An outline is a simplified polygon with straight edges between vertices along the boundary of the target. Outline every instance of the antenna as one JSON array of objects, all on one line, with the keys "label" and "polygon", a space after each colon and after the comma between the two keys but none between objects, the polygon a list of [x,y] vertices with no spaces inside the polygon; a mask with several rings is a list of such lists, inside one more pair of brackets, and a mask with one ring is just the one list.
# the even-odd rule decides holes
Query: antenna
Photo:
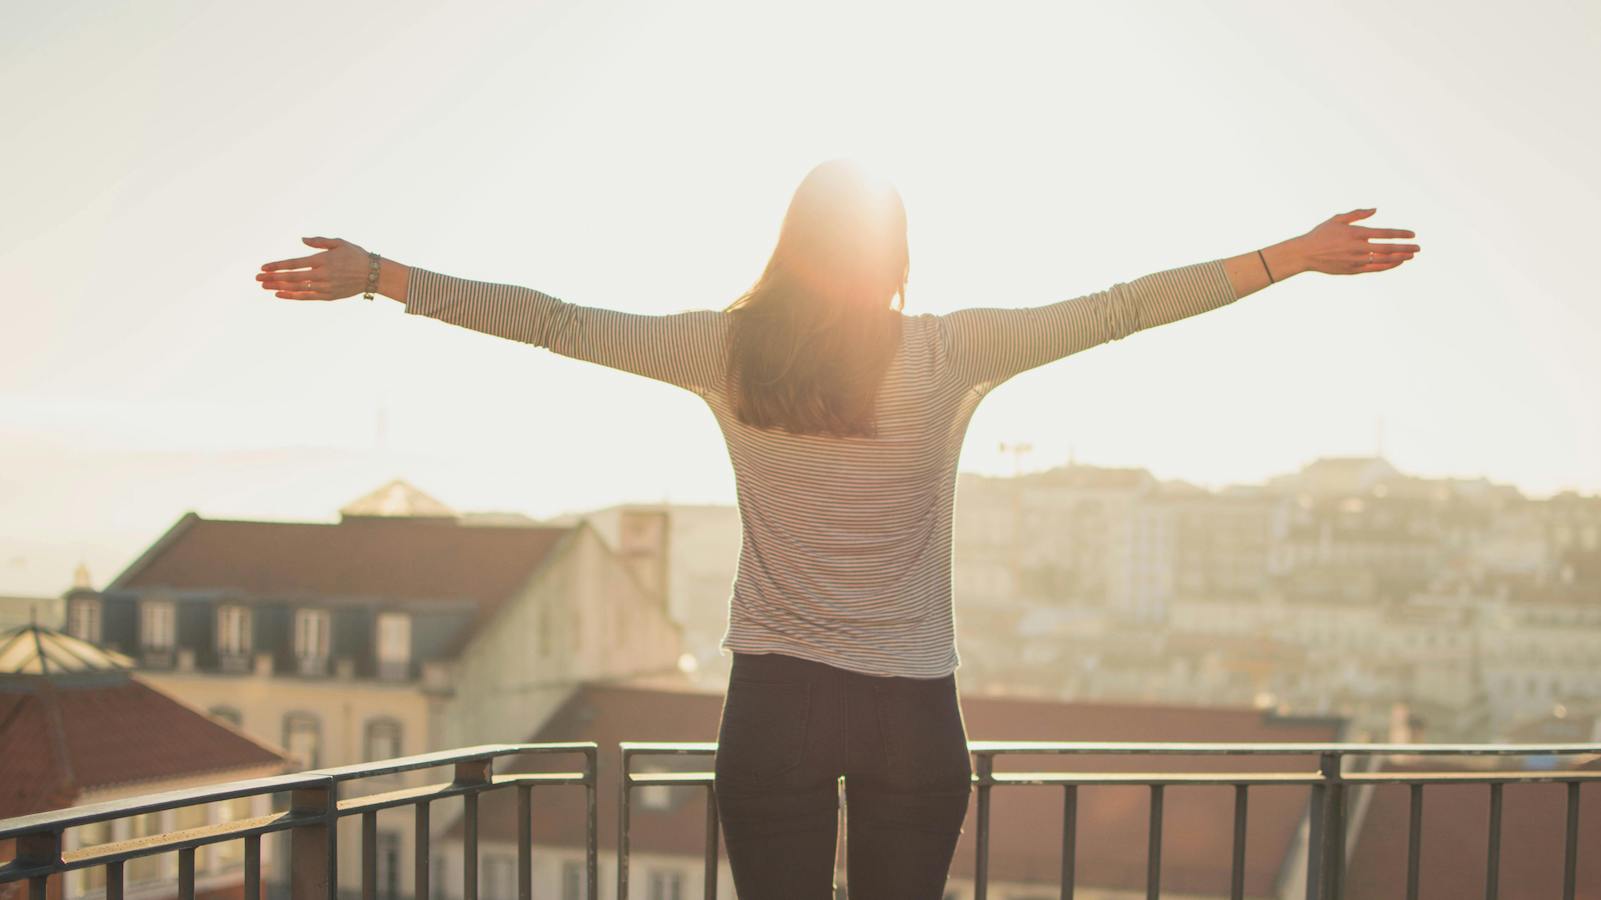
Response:
[{"label": "antenna", "polygon": [[1021,457],[1033,449],[1032,443],[1022,442],[1015,443],[999,442],[999,452],[1011,454],[1013,461],[1013,478],[1021,475]]}]

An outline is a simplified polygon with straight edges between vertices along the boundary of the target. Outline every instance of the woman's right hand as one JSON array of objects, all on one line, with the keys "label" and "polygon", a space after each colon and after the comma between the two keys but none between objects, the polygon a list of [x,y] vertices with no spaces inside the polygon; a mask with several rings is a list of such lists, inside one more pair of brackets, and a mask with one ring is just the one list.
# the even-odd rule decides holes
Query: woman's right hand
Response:
[{"label": "woman's right hand", "polygon": [[1355,210],[1333,216],[1294,241],[1305,270],[1334,274],[1356,274],[1391,269],[1412,258],[1421,248],[1416,244],[1376,243],[1373,239],[1388,238],[1415,238],[1414,232],[1402,229],[1381,229],[1351,224],[1374,214],[1374,208]]}]

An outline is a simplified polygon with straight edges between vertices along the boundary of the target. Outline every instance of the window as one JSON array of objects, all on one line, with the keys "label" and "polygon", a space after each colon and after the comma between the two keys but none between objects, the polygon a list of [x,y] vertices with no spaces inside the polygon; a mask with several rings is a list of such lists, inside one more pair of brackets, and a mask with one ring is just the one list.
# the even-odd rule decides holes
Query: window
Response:
[{"label": "window", "polygon": [[286,715],[284,722],[284,736],[283,745],[300,769],[312,769],[320,767],[320,722],[313,714],[300,712],[293,712]]},{"label": "window", "polygon": [[515,858],[502,854],[486,854],[483,861],[483,875],[482,894],[487,897],[514,897],[517,893]]},{"label": "window", "polygon": [[579,860],[565,860],[562,864],[562,900],[583,900],[586,882],[584,866]]},{"label": "window", "polygon": [[647,896],[650,900],[682,900],[682,886],[683,878],[681,873],[657,869],[649,872]]},{"label": "window", "polygon": [[[125,864],[125,881],[131,884],[151,881],[160,878],[162,873],[164,855],[151,855],[130,859]],[[149,837],[161,833],[160,812],[154,812],[128,817],[130,839]]]},{"label": "window", "polygon": [[323,674],[330,651],[330,616],[326,610],[302,609],[295,611],[294,626],[294,652],[301,664],[300,669],[303,674]]},{"label": "window", "polygon": [[[236,839],[212,844],[212,865],[215,870],[221,871],[242,865],[244,857],[244,839]],[[253,797],[242,797],[219,802],[215,806],[217,811],[216,818],[217,823],[228,823],[250,818],[253,814]]]},{"label": "window", "polygon": [[146,600],[140,602],[141,625],[140,630],[140,643],[146,649],[161,651],[171,650],[175,643],[175,615],[174,604],[170,601]]},{"label": "window", "polygon": [[367,721],[366,729],[366,760],[371,761],[391,759],[403,755],[402,746],[402,726],[398,721],[388,718],[378,718]]},{"label": "window", "polygon": [[[377,896],[383,900],[397,900],[401,896],[400,889],[400,849],[401,839],[398,833],[391,831],[382,831],[378,834],[377,857]],[[494,893],[488,896],[501,896]]]},{"label": "window", "polygon": [[[643,810],[654,810],[659,811],[671,809],[672,805],[671,789],[668,785],[660,784],[649,784],[640,786],[636,790],[639,808]],[[642,773],[659,773],[669,771],[664,767],[646,764],[637,770]]]},{"label": "window", "polygon": [[376,622],[376,653],[380,678],[404,679],[409,674],[411,655],[411,618],[409,614],[397,612],[387,612],[378,614]]},{"label": "window", "polygon": [[442,898],[452,896],[449,892],[451,883],[448,870],[449,856],[440,855],[431,865],[430,871],[433,882],[431,896]]},{"label": "window", "polygon": [[217,609],[217,649],[220,654],[226,656],[242,656],[248,654],[252,648],[251,610],[247,607],[235,606],[222,606]]},{"label": "window", "polygon": [[68,627],[69,635],[97,645],[102,642],[101,627],[101,602],[97,599],[76,599],[71,602]]},{"label": "window", "polygon": [[211,707],[208,713],[212,718],[226,722],[237,728],[242,726],[242,713],[237,708],[225,705]]},{"label": "window", "polygon": [[[113,841],[112,822],[103,821],[80,826],[76,829],[77,835],[76,849],[83,849]],[[105,883],[105,866],[93,866],[75,873],[79,881],[78,890],[85,891],[104,889]]]}]

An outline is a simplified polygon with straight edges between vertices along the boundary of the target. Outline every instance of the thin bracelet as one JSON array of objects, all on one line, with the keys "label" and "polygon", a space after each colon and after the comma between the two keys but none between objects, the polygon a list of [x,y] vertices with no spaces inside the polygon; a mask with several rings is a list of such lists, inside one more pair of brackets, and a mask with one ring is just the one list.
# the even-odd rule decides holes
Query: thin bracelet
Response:
[{"label": "thin bracelet", "polygon": [[369,272],[364,298],[370,301],[374,299],[374,292],[377,288],[381,259],[380,255],[374,252],[369,252]]},{"label": "thin bracelet", "polygon": [[1270,280],[1270,284],[1276,283],[1276,280],[1274,279],[1263,255],[1260,249],[1257,252],[1263,263],[1264,269],[1267,273]]}]

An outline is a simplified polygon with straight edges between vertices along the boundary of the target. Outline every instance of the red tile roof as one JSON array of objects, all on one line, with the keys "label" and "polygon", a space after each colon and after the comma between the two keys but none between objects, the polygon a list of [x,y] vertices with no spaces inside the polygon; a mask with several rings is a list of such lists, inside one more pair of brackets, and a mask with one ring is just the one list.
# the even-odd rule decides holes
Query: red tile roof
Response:
[{"label": "red tile roof", "polygon": [[[1283,720],[1249,709],[1054,702],[969,696],[962,699],[964,719],[971,740],[1254,741],[1330,741],[1338,738],[1333,720]],[[592,740],[601,747],[602,786],[598,802],[600,844],[615,848],[619,741],[714,741],[723,695],[585,684],[576,690],[531,741]],[[1232,833],[1232,787],[1168,787],[1164,799],[1164,890],[1227,895]],[[1144,886],[1148,789],[1141,787],[1088,787],[1080,789],[1078,862],[1079,884],[1136,890]],[[991,878],[1054,883],[1059,876],[1062,792],[1052,788],[997,787],[992,793]],[[1252,788],[1248,821],[1247,894],[1270,895],[1305,808],[1306,788]],[[1264,757],[1254,761],[1206,757],[1081,756],[1071,765],[1040,756],[1003,758],[996,767],[1000,772],[1059,768],[1101,771],[1223,770],[1308,771],[1316,768],[1310,757]],[[703,851],[704,789],[674,788],[674,808],[662,812],[634,808],[631,839],[637,851],[700,855]],[[576,789],[553,787],[536,791],[533,830],[535,843],[574,846],[583,844],[583,795]],[[479,835],[486,841],[516,841],[515,795],[499,790],[482,798]],[[972,877],[976,828],[976,796],[952,868],[952,877]],[[686,757],[673,768],[706,771],[710,757]],[[526,769],[511,762],[498,771]]]},{"label": "red tile roof", "polygon": [[[1485,896],[1490,788],[1481,784],[1431,784],[1424,788],[1422,833],[1420,843],[1419,895],[1422,900],[1451,900]],[[1567,785],[1556,783],[1507,784],[1503,789],[1499,892],[1501,900],[1548,900],[1562,896]],[[1375,786],[1357,835],[1351,839],[1345,893],[1348,900],[1401,897],[1406,887],[1411,789],[1403,785]],[[1576,899],[1601,900],[1601,816],[1592,812],[1601,796],[1601,784],[1581,785]],[[1443,761],[1411,765],[1386,765],[1385,771],[1450,771],[1457,767]],[[1570,757],[1565,765],[1575,768],[1593,768],[1575,765]]]},{"label": "red tile roof", "polygon": [[107,592],[125,588],[234,589],[250,594],[286,598],[309,596],[327,600],[368,598],[471,601],[484,608],[499,604],[525,583],[570,528],[537,526],[464,526],[449,520],[353,517],[337,524],[209,520],[189,512],[139,560],[107,587]]},{"label": "red tile roof", "polygon": [[0,819],[71,805],[83,791],[128,783],[215,773],[218,780],[227,780],[229,772],[288,764],[280,754],[127,675],[99,674],[56,678],[16,677],[0,680]]}]

